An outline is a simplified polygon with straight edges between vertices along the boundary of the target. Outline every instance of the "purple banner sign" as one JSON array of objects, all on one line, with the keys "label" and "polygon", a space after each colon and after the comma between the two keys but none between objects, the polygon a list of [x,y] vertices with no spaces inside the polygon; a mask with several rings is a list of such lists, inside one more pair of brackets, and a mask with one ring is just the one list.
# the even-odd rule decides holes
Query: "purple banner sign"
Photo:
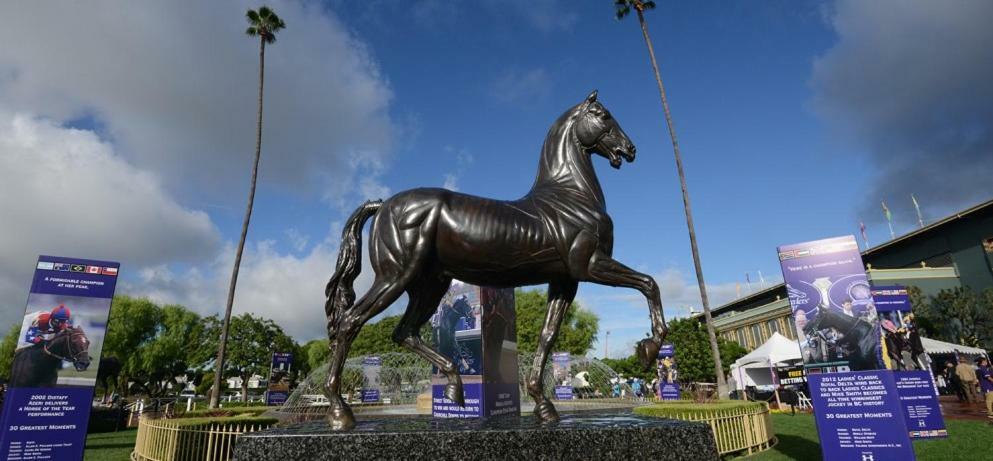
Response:
[{"label": "purple banner sign", "polygon": [[813,374],[808,376],[822,454],[824,460],[911,461],[916,458],[900,408],[900,402],[892,372],[887,370],[861,371]]},{"label": "purple banner sign", "polygon": [[0,422],[0,459],[50,461],[82,459],[91,404],[111,304],[119,270],[120,263],[49,256],[39,256],[14,356],[11,376]]},{"label": "purple banner sign", "polygon": [[872,287],[871,292],[877,312],[881,314],[896,311],[909,313],[911,309],[908,292],[906,287],[895,285],[893,286],[876,286]]},{"label": "purple banner sign", "polygon": [[921,370],[913,371],[894,371],[897,390],[903,410],[904,417],[911,438],[946,438],[947,434],[937,395],[936,387],[930,372]]},{"label": "purple banner sign", "polygon": [[680,388],[678,382],[678,372],[675,358],[674,345],[670,344],[663,344],[659,352],[658,357],[659,398],[663,400],[680,400]]},{"label": "purple banner sign", "polygon": [[374,403],[380,401],[380,374],[382,366],[382,361],[380,357],[375,356],[365,357],[362,362],[362,367],[365,380],[361,393],[361,401],[364,403]]},{"label": "purple banner sign", "polygon": [[282,405],[287,399],[289,395],[290,382],[289,375],[293,359],[293,353],[274,352],[271,361],[271,365],[266,396],[266,405]]},{"label": "purple banner sign", "polygon": [[552,376],[555,384],[554,391],[554,398],[557,400],[571,400],[574,398],[573,393],[572,378],[570,370],[571,355],[567,352],[553,352],[552,357]]},{"label": "purple banner sign", "polygon": [[815,372],[828,371],[856,371],[882,368],[878,324],[870,288],[854,236],[845,236],[778,247],[778,251],[805,367]]}]

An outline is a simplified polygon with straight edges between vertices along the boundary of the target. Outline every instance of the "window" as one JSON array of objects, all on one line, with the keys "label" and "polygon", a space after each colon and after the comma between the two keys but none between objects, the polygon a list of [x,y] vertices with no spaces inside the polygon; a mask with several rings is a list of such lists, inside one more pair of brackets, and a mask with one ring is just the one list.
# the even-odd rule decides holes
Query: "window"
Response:
[{"label": "window", "polygon": [[739,328],[735,330],[735,333],[737,338],[737,342],[743,347],[748,347],[748,345],[746,341],[744,328]]},{"label": "window", "polygon": [[762,333],[760,324],[752,324],[751,327],[752,336],[754,341],[753,347],[757,347],[761,345],[766,339]]},{"label": "window", "polygon": [[787,326],[786,332],[788,337],[791,339],[797,339],[798,337],[796,330],[794,319],[792,315],[784,319]]},{"label": "window", "polygon": [[780,332],[780,327],[779,320],[777,317],[776,319],[772,319],[768,321],[767,322],[767,328],[769,332],[770,336],[774,333]]}]

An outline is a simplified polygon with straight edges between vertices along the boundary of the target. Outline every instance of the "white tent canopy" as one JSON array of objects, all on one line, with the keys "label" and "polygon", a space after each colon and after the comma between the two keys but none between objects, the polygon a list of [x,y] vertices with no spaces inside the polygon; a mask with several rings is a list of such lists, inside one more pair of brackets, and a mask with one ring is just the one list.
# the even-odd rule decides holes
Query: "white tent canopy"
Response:
[{"label": "white tent canopy", "polygon": [[[733,388],[743,390],[748,386],[770,386],[774,385],[771,368],[796,364],[802,360],[799,344],[795,340],[791,340],[777,333],[773,333],[772,337],[753,351],[734,362],[730,368],[731,378],[734,382]],[[924,337],[920,337],[926,354],[958,354],[974,356],[987,356],[987,352],[983,349],[944,342]]]},{"label": "white tent canopy", "polygon": [[921,337],[922,346],[927,354],[959,354],[979,356],[986,356],[987,352],[983,349],[944,342],[924,337]]},{"label": "white tent canopy", "polygon": [[772,369],[776,366],[785,366],[793,364],[802,360],[801,354],[798,342],[787,338],[775,331],[772,336],[763,344],[748,354],[735,361],[730,368],[731,376],[736,389],[743,390],[747,386],[773,386]]}]

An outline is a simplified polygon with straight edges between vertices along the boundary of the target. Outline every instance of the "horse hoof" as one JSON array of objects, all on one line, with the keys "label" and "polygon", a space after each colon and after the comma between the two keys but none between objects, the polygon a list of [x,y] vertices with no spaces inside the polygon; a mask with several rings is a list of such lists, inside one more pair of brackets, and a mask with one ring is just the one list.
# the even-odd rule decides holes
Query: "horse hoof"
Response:
[{"label": "horse hoof", "polygon": [[650,338],[645,338],[637,343],[636,352],[639,360],[644,369],[650,369],[658,357],[658,353],[661,347],[660,341]]},{"label": "horse hoof", "polygon": [[338,431],[344,431],[352,429],[356,424],[354,416],[350,409],[346,407],[338,407],[332,409],[331,413],[327,417],[331,430]]},{"label": "horse hoof", "polygon": [[463,389],[461,383],[450,383],[446,385],[444,392],[444,396],[449,400],[457,404],[461,407],[465,407],[465,399]]},{"label": "horse hoof", "polygon": [[555,408],[549,401],[545,400],[535,406],[534,413],[541,423],[551,423],[558,422],[560,418]]}]

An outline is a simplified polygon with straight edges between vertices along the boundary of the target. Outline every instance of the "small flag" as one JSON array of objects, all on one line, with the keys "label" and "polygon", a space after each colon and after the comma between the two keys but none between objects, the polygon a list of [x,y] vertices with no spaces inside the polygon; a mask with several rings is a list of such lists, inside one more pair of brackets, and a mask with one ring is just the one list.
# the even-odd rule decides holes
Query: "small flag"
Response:
[{"label": "small flag", "polygon": [[891,235],[891,239],[895,239],[895,234],[893,230],[892,223],[892,216],[890,211],[886,205],[884,201],[881,202],[883,211],[888,223],[889,228]]},{"label": "small flag", "polygon": [[91,274],[100,274],[101,270],[101,267],[97,266],[86,266],[86,273]]},{"label": "small flag", "polygon": [[865,245],[866,249],[870,248],[870,245],[867,237],[866,228],[864,222],[860,221],[859,225],[862,238]]},{"label": "small flag", "polygon": [[920,208],[915,196],[911,194],[912,201],[916,211],[918,219],[919,225],[923,229],[924,225]]},{"label": "small flag", "polygon": [[54,263],[52,262],[47,262],[39,261],[37,265],[37,269],[46,270],[54,270]]},{"label": "small flag", "polygon": [[102,270],[102,275],[107,275],[114,276],[118,275],[118,268],[114,267],[104,267]]},{"label": "small flag", "polygon": [[70,271],[71,267],[71,265],[67,263],[55,263],[53,269],[53,270],[62,271]]},{"label": "small flag", "polygon": [[749,292],[753,291],[752,290],[750,283],[750,278],[748,273],[746,271],[745,275],[746,279],[746,286]]},{"label": "small flag", "polygon": [[72,264],[69,270],[73,272],[77,272],[81,273],[86,271],[86,267],[85,265],[77,264]]},{"label": "small flag", "polygon": [[740,298],[741,297],[740,282],[736,282],[736,287],[735,285],[736,291],[736,298]]},{"label": "small flag", "polygon": [[758,273],[760,281],[760,287],[764,289],[765,280],[760,270],[758,270]]}]

